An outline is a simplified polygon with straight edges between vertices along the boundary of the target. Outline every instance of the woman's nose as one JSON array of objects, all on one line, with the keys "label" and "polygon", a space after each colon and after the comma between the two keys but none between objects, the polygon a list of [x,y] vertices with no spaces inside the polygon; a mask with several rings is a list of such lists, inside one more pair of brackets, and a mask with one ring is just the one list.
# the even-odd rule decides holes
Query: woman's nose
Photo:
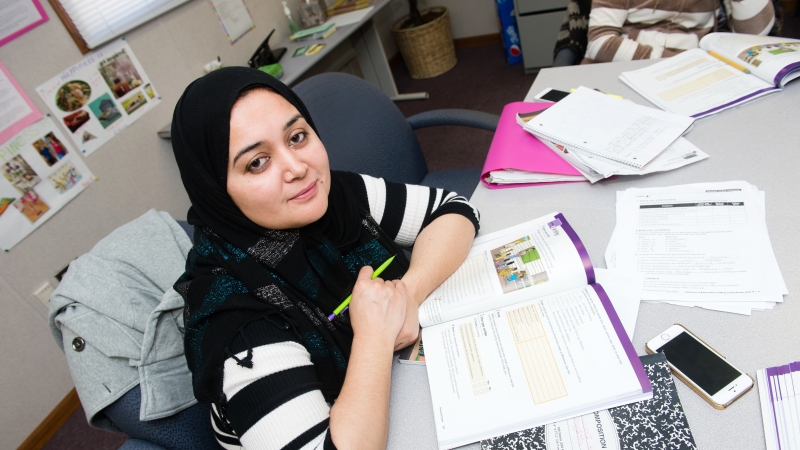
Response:
[{"label": "woman's nose", "polygon": [[295,179],[304,177],[308,168],[307,164],[293,151],[290,150],[286,152],[286,156],[284,160],[284,178],[286,182],[290,182]]}]

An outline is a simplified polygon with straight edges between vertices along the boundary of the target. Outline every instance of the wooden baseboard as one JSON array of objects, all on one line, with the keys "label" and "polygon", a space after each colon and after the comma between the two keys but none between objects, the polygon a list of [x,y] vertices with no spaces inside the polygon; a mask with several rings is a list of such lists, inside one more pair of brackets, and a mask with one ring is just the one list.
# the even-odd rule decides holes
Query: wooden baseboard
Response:
[{"label": "wooden baseboard", "polygon": [[74,387],[57,406],[50,413],[18,448],[18,450],[39,450],[47,443],[58,430],[77,409],[80,405],[80,400]]},{"label": "wooden baseboard", "polygon": [[[460,49],[474,47],[490,45],[498,45],[502,43],[501,37],[500,33],[489,34],[455,39],[454,40],[454,45],[456,49]],[[399,51],[387,60],[392,69],[402,62],[402,56]]]},{"label": "wooden baseboard", "polygon": [[492,45],[498,45],[502,43],[501,33],[493,33],[490,34],[454,39],[454,44],[456,49],[460,49],[474,47]]}]

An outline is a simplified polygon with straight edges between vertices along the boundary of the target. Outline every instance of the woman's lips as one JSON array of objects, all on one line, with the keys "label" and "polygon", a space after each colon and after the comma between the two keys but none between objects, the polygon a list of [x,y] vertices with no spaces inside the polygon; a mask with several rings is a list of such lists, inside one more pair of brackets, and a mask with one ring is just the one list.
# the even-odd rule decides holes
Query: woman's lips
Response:
[{"label": "woman's lips", "polygon": [[317,183],[315,180],[311,185],[304,189],[299,193],[290,200],[304,200],[311,197],[316,193],[317,189]]}]

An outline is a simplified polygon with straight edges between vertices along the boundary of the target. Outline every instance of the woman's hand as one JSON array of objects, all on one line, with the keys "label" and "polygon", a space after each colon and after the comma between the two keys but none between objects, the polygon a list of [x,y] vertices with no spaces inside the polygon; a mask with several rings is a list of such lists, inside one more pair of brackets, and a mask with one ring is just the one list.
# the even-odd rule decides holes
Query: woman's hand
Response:
[{"label": "woman's hand", "polygon": [[[386,281],[379,278],[371,279],[373,271],[371,267],[365,266],[360,271],[353,292],[350,308],[350,318],[355,337],[381,340],[383,342],[389,342],[393,348],[407,314],[408,293],[404,284],[401,280],[391,281]],[[416,307],[413,314],[416,315]]]},{"label": "woman's hand", "polygon": [[356,449],[385,449],[388,435],[388,417],[393,347],[406,315],[407,286],[401,281],[386,281],[379,278],[371,279],[373,272],[372,267],[366,266],[360,270],[354,289],[349,310],[354,336],[345,379],[340,394],[330,411],[330,431],[333,442],[337,448]]}]

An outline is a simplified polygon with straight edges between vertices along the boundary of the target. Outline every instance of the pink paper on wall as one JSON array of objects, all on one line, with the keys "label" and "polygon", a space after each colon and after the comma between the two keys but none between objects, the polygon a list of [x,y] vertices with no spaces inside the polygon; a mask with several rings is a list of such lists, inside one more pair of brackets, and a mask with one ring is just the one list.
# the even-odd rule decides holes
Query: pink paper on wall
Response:
[{"label": "pink paper on wall", "polygon": [[2,144],[22,130],[42,118],[42,115],[4,65],[0,61],[0,106],[0,144]]},{"label": "pink paper on wall", "polygon": [[0,2],[0,16],[5,23],[0,24],[0,30],[8,30],[7,34],[0,32],[0,47],[22,35],[41,24],[47,22],[49,18],[39,0],[12,0],[10,1]]},{"label": "pink paper on wall", "polygon": [[487,183],[485,178],[489,172],[506,169],[514,169],[549,174],[574,175],[581,177],[581,173],[547,147],[533,135],[525,131],[516,121],[517,114],[539,111],[551,106],[551,103],[529,102],[514,102],[505,106],[502,113],[483,168],[481,174],[481,182],[490,189],[500,189],[541,184],[542,183],[530,183],[508,184],[503,185]]}]

